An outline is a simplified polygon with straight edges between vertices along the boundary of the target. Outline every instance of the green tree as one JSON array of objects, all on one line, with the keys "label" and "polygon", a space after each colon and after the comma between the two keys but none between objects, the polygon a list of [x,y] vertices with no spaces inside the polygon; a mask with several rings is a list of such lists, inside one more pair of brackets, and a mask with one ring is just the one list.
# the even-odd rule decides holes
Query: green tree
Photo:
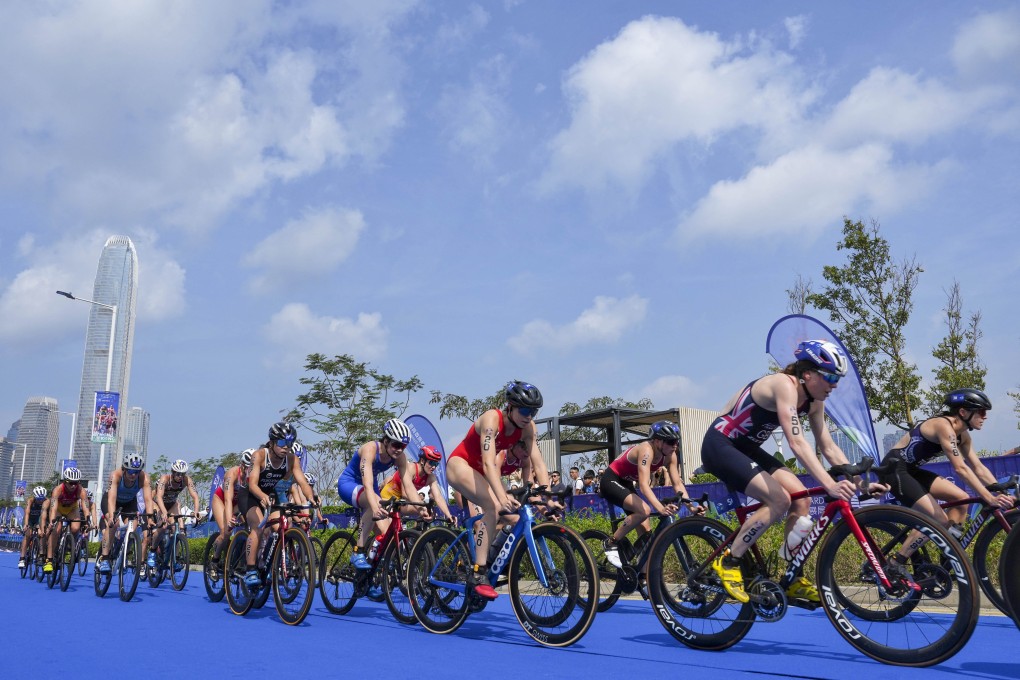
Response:
[{"label": "green tree", "polygon": [[346,354],[328,358],[322,354],[309,354],[304,368],[309,374],[299,380],[309,390],[297,398],[297,404],[285,418],[300,428],[320,436],[322,440],[311,446],[305,445],[314,452],[314,468],[310,468],[324,483],[317,485],[324,491],[337,478],[362,443],[381,436],[381,427],[387,419],[404,416],[412,395],[424,386],[417,375],[403,381],[386,375]]},{"label": "green tree", "polygon": [[440,404],[440,419],[461,418],[472,422],[485,412],[492,409],[501,409],[506,403],[505,387],[501,386],[496,392],[489,396],[480,398],[470,399],[464,396],[450,393],[444,393],[435,390],[431,391],[430,404]]},{"label": "green tree", "polygon": [[987,369],[980,361],[977,344],[983,334],[980,328],[981,312],[972,313],[968,326],[963,326],[962,304],[959,283],[954,281],[953,285],[947,293],[947,304],[944,310],[946,314],[947,335],[934,349],[932,354],[940,363],[933,369],[934,379],[930,388],[925,391],[926,406],[925,410],[928,416],[933,416],[942,411],[944,395],[952,390],[968,387],[984,389]]},{"label": "green tree", "polygon": [[1017,428],[1020,429],[1020,389],[1016,392],[1008,392],[1009,396],[1013,398],[1014,402],[1014,412],[1018,418]]},{"label": "green tree", "polygon": [[869,226],[844,218],[843,236],[836,249],[848,252],[848,260],[842,266],[825,266],[822,271],[827,284],[823,292],[808,295],[807,300],[815,308],[829,312],[830,318],[837,326],[836,331],[853,356],[859,369],[870,406],[883,420],[904,430],[914,426],[914,410],[921,404],[918,395],[920,377],[916,365],[908,361],[904,331],[913,307],[912,294],[923,268],[912,258],[896,263],[892,261],[888,242],[880,235],[877,221]]}]

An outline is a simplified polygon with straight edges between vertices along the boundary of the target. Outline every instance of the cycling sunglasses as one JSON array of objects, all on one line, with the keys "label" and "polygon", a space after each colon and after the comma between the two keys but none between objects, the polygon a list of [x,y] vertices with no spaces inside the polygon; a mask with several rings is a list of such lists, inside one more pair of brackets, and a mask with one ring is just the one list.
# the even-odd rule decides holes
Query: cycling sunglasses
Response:
[{"label": "cycling sunglasses", "polygon": [[279,439],[275,441],[276,446],[283,448],[288,448],[292,446],[295,440],[289,439]]},{"label": "cycling sunglasses", "polygon": [[526,417],[533,417],[537,415],[539,410],[538,408],[519,406],[517,408],[521,416]]},{"label": "cycling sunglasses", "polygon": [[834,385],[838,383],[841,378],[839,375],[818,370],[817,373],[828,383]]}]

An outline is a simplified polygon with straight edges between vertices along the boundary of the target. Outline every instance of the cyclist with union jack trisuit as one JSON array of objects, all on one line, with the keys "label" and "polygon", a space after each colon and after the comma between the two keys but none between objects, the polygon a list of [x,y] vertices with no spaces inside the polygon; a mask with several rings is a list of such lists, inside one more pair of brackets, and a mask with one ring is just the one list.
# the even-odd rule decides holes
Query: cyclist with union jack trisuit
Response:
[{"label": "cyclist with union jack trisuit", "polygon": [[[702,445],[702,458],[705,470],[715,475],[730,488],[762,502],[762,506],[743,524],[730,549],[714,561],[713,567],[730,596],[742,603],[750,601],[743,587],[740,559],[770,526],[787,514],[783,547],[788,545],[786,537],[797,522],[809,523],[809,497],[791,503],[791,495],[806,488],[795,475],[761,447],[777,427],[781,429],[798,461],[820,484],[831,497],[848,500],[855,494],[855,485],[848,480],[835,481],[825,470],[803,433],[802,417],[807,417],[818,449],[831,465],[848,463],[846,456],[832,439],[825,421],[824,402],[848,371],[849,361],[841,349],[831,341],[809,340],[800,343],[795,351],[795,362],[785,367],[782,372],[755,379],[734,396],[709,428]],[[792,600],[820,601],[817,590],[805,577],[798,577],[786,592]],[[783,557],[790,557],[790,553],[781,549]]]}]

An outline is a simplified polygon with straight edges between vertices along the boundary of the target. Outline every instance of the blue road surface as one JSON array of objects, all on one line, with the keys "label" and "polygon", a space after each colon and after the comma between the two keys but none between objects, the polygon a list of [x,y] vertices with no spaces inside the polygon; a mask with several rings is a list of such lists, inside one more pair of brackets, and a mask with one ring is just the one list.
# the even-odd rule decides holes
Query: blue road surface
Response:
[{"label": "blue road surface", "polygon": [[[966,648],[939,667],[916,669],[885,666],[860,654],[839,637],[822,612],[792,611],[778,624],[757,624],[743,641],[725,652],[701,652],[681,646],[660,627],[646,601],[621,600],[609,612],[598,614],[588,634],[572,647],[551,650],[535,644],[519,627],[505,594],[453,634],[440,636],[394,622],[384,604],[360,601],[347,616],[332,616],[317,599],[303,625],[291,628],[279,620],[272,603],[242,618],[231,614],[225,600],[213,605],[206,598],[199,571],[192,572],[185,590],[175,593],[167,582],[154,590],[142,581],[132,602],[120,602],[115,579],[105,599],[94,596],[91,569],[86,577],[74,576],[67,593],[19,577],[16,554],[0,554],[0,597],[4,612],[0,626],[4,678],[68,672],[74,679],[165,678],[193,675],[250,680],[269,676],[326,678],[400,676],[405,668],[421,672],[418,678],[476,676],[485,680],[545,678],[724,678],[819,678],[848,680],[918,678],[941,680],[1020,678],[1020,630],[1005,616],[984,615]],[[71,644],[75,654],[56,647]]]}]

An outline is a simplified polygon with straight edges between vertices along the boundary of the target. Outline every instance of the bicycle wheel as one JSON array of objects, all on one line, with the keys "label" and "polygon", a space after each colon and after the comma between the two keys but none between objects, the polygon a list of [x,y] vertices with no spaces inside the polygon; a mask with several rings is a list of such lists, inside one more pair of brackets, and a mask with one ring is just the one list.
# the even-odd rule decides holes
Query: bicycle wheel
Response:
[{"label": "bicycle wheel", "polygon": [[[1010,610],[1002,594],[1001,580],[999,574],[999,567],[1004,543],[1008,533],[999,523],[993,516],[978,533],[973,545],[972,561],[979,581],[979,585],[986,598],[1001,612],[1009,616]],[[1020,519],[1020,510],[1015,509],[1005,513],[1005,518],[1013,528]]]},{"label": "bicycle wheel", "polygon": [[184,533],[177,533],[172,542],[169,562],[171,583],[175,591],[181,591],[185,586],[187,582],[190,570],[190,549],[188,541]]},{"label": "bicycle wheel", "polygon": [[[508,574],[511,604],[520,624],[528,635],[544,646],[559,647],[571,645],[581,638],[590,627],[599,604],[599,575],[598,570],[584,539],[572,529],[555,523],[545,523],[532,527],[535,549],[533,554],[526,541],[519,542],[511,556]],[[539,570],[544,575],[546,583],[539,581]]]},{"label": "bicycle wheel", "polygon": [[60,540],[56,557],[59,567],[59,578],[61,591],[66,592],[69,586],[75,567],[75,545],[74,536],[66,531]]},{"label": "bicycle wheel", "polygon": [[19,568],[20,576],[23,579],[27,577],[32,571],[32,564],[34,560],[34,555],[32,551],[32,541],[28,540],[26,547],[26,551],[23,559],[22,557],[24,566]]},{"label": "bicycle wheel", "polygon": [[321,581],[322,575],[322,567],[323,543],[316,535],[309,534],[309,539],[315,556],[316,572],[317,581]]},{"label": "bicycle wheel", "polygon": [[605,541],[609,540],[609,535],[599,530],[591,529],[583,531],[580,535],[584,540],[595,562],[600,577],[598,612],[604,612],[608,610],[617,602],[621,593],[621,587],[619,578],[621,571],[616,567],[608,562],[605,556]]},{"label": "bicycle wheel", "polygon": [[79,576],[83,577],[86,575],[90,559],[89,555],[88,544],[82,532],[79,532],[78,540],[76,542],[75,561],[77,565]]},{"label": "bicycle wheel", "polygon": [[404,529],[400,533],[398,541],[390,541],[384,553],[379,566],[382,575],[381,582],[388,608],[398,622],[408,625],[416,624],[417,620],[410,602],[406,581],[407,567],[407,561],[414,544],[421,534],[415,530]]},{"label": "bicycle wheel", "polygon": [[407,580],[409,598],[416,618],[430,632],[441,634],[451,633],[461,626],[469,614],[468,603],[465,593],[467,572],[473,562],[466,544],[468,532],[459,535],[452,530],[442,527],[434,527],[427,530],[416,540],[408,557]]},{"label": "bicycle wheel", "polygon": [[929,517],[910,509],[892,506],[875,506],[854,511],[853,516],[869,540],[868,550],[878,554],[882,538],[889,533],[906,535],[916,530],[929,541],[922,547],[923,558],[908,563],[917,590],[897,579],[892,589],[886,590],[870,570],[861,568],[868,559],[846,520],[836,524],[824,539],[819,549],[817,574],[823,608],[838,632],[853,646],[871,658],[894,665],[921,667],[943,662],[960,650],[974,632],[979,612],[979,591],[974,570],[961,546]]},{"label": "bicycle wheel", "polygon": [[246,569],[246,546],[248,535],[248,530],[240,530],[231,537],[226,550],[226,555],[223,561],[225,565],[223,579],[229,608],[235,615],[244,616],[250,611],[254,603],[254,599],[245,584],[244,580]]},{"label": "bicycle wheel", "polygon": [[272,588],[277,611],[281,619],[289,625],[296,625],[302,622],[310,609],[314,597],[315,587],[315,561],[313,549],[306,533],[301,528],[291,527],[284,534],[282,545],[278,546],[273,558],[272,569]]},{"label": "bicycle wheel", "polygon": [[1011,614],[1013,620],[1020,629],[1020,570],[1015,567],[1020,561],[1020,531],[1013,527],[1004,542],[999,568],[999,575],[1004,601]]},{"label": "bicycle wheel", "polygon": [[[99,567],[102,551],[102,543],[100,543],[99,553],[97,555],[96,564],[93,570],[94,578],[94,586],[95,594],[100,598],[104,597],[108,590],[112,580],[112,568],[110,573],[101,573]],[[118,554],[118,550],[114,550],[112,554],[114,555]],[[112,561],[115,557],[110,557],[107,561]]]},{"label": "bicycle wheel", "polygon": [[133,597],[137,587],[141,569],[144,562],[142,555],[141,541],[136,532],[132,532],[126,538],[126,542],[123,553],[120,557],[118,567],[119,591],[121,600],[128,603]]},{"label": "bicycle wheel", "polygon": [[219,564],[214,564],[215,550],[215,544],[219,537],[219,532],[214,532],[207,540],[203,558],[203,580],[208,597],[211,602],[220,602],[225,595],[222,565],[222,552]]},{"label": "bicycle wheel", "polygon": [[51,562],[51,571],[46,576],[47,588],[52,589],[60,581],[61,571],[61,545],[58,538],[57,550]]},{"label": "bicycle wheel", "polygon": [[[157,551],[156,556],[156,567],[148,567],[147,563],[143,564],[140,571],[142,576],[146,578],[142,579],[147,581],[149,586],[153,588],[158,588],[166,577],[166,566],[167,556],[165,551],[161,552]],[[151,539],[150,537],[150,549],[152,548]]]},{"label": "bicycle wheel", "polygon": [[320,595],[329,612],[343,615],[350,611],[356,600],[357,585],[363,577],[350,562],[351,557],[357,544],[355,534],[349,531],[338,531],[329,538],[323,548],[321,574],[319,581]]},{"label": "bicycle wheel", "polygon": [[45,555],[47,547],[46,542],[43,538],[39,538],[36,550],[35,569],[35,579],[40,583],[44,582],[46,575],[44,571]]},{"label": "bicycle wheel", "polygon": [[653,609],[659,622],[675,639],[692,648],[707,650],[722,650],[736,644],[748,633],[754,622],[755,614],[751,602],[742,604],[729,597],[709,562],[711,556],[733,530],[713,519],[691,517],[676,521],[658,536],[651,549],[648,565],[648,590]]}]

